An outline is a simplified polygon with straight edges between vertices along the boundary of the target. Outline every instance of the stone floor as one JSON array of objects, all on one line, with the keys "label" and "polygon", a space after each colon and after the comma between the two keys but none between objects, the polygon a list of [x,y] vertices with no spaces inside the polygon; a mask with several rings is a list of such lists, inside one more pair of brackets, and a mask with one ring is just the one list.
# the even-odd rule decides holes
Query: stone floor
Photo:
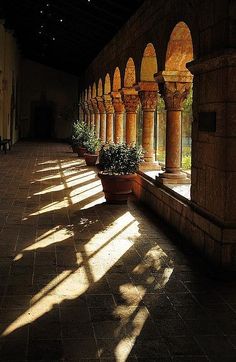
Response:
[{"label": "stone floor", "polygon": [[17,144],[7,155],[0,154],[0,350],[0,361],[167,361],[196,362],[213,361],[236,361],[236,282],[217,281],[210,276],[202,260],[183,244],[182,240],[171,232],[152,214],[132,200],[125,206],[105,205],[100,183],[94,169],[88,168],[72,153],[67,145],[45,143],[35,144],[26,142]]}]

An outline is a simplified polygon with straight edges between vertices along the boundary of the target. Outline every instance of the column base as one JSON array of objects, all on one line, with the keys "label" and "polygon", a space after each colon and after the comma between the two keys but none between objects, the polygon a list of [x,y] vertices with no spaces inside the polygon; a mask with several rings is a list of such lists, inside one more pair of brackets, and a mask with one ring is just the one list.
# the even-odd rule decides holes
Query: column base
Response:
[{"label": "column base", "polygon": [[140,164],[139,169],[141,171],[156,171],[161,170],[161,168],[160,164],[156,161],[157,162],[151,161],[153,162],[145,161]]},{"label": "column base", "polygon": [[191,179],[187,177],[187,174],[183,172],[173,173],[164,172],[157,177],[156,176],[156,181],[157,181],[163,184],[191,184]]}]

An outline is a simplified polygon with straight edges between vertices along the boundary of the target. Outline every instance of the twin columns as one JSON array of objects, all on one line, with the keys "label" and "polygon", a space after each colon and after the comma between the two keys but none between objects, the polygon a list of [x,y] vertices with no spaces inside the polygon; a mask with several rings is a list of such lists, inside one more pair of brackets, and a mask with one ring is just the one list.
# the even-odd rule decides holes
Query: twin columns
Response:
[{"label": "twin columns", "polygon": [[103,143],[111,141],[118,143],[123,141],[123,122],[124,112],[126,112],[126,144],[136,144],[137,113],[139,104],[141,103],[143,118],[142,145],[144,149],[145,153],[144,157],[146,168],[152,168],[156,169],[160,168],[154,157],[154,117],[159,98],[158,89],[159,84],[159,92],[165,103],[166,113],[166,157],[165,172],[161,174],[159,180],[164,183],[186,183],[188,180],[185,173],[181,172],[181,114],[183,107],[183,103],[190,91],[192,83],[192,75],[187,71],[164,71],[155,75],[156,82],[149,81],[136,84],[133,88],[124,88],[117,92],[112,92],[101,97],[96,97],[82,103],[81,105],[84,112],[84,117],[89,126],[95,130],[97,136]]}]

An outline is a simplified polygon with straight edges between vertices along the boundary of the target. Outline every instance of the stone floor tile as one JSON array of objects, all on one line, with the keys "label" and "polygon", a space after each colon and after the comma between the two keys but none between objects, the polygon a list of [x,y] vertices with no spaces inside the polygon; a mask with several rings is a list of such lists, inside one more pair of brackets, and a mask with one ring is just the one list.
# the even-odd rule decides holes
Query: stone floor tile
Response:
[{"label": "stone floor tile", "polygon": [[29,342],[27,360],[30,361],[50,361],[50,362],[59,360],[61,361],[64,355],[62,342],[59,340],[30,340]]},{"label": "stone floor tile", "polygon": [[[106,205],[98,182],[98,193],[93,195],[93,182],[97,182],[95,169],[85,167],[83,160],[76,157],[66,145],[45,143],[19,143],[14,146],[7,163],[0,159],[0,194],[0,333],[8,331],[9,335],[0,339],[0,360],[42,361],[117,361],[117,352],[127,361],[218,361],[235,361],[236,344],[235,339],[236,283],[212,280],[200,258],[148,210],[133,199],[126,205]],[[165,285],[161,284],[163,272],[168,268],[173,271]],[[138,224],[134,229],[124,215]],[[19,353],[14,353],[15,347],[19,346]]]}]

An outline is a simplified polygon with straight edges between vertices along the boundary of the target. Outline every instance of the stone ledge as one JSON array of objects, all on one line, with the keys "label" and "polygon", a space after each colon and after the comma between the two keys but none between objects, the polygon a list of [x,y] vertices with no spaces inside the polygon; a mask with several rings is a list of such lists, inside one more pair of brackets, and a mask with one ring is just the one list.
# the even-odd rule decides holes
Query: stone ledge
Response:
[{"label": "stone ledge", "polygon": [[197,207],[188,200],[173,194],[169,188],[154,184],[152,180],[148,179],[139,173],[134,186],[134,193],[139,200],[145,203],[156,213],[163,219],[197,249],[219,270],[228,270],[236,271],[236,228],[219,222],[219,220],[214,220],[214,217],[208,218],[206,214],[200,213]]}]

